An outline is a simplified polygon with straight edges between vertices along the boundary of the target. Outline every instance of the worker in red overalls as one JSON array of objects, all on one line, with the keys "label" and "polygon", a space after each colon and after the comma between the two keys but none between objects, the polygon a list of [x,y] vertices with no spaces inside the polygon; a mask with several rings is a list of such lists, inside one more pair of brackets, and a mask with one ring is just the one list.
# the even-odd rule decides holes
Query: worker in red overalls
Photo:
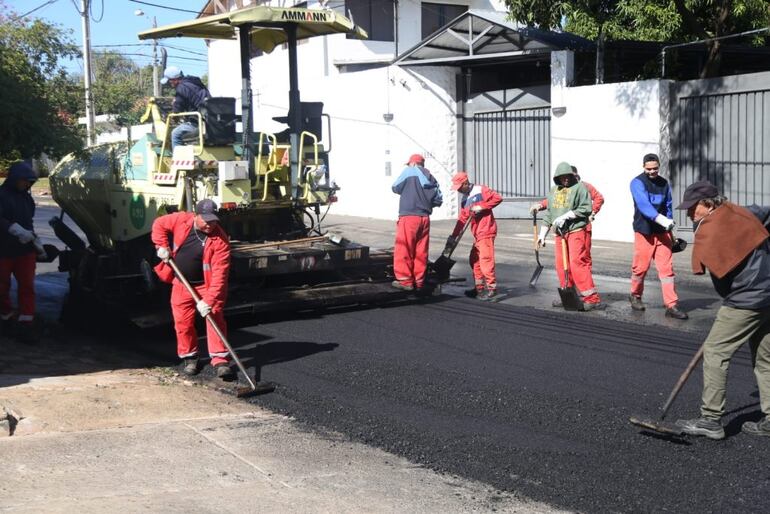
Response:
[{"label": "worker in red overalls", "polygon": [[[172,283],[171,304],[177,338],[177,353],[183,361],[183,373],[194,376],[199,370],[197,334],[195,326],[195,316],[196,310],[203,318],[210,314],[225,335],[227,329],[223,311],[227,295],[227,286],[230,262],[230,251],[229,238],[220,225],[216,212],[217,206],[211,199],[203,199],[196,206],[196,213],[179,212],[158,217],[153,223],[151,238],[157,249],[157,256],[162,260],[154,269],[162,281]],[[227,380],[234,378],[234,373],[230,366],[228,350],[211,325],[207,323],[207,336],[209,355],[218,377]],[[195,289],[201,299],[197,304],[181,281],[174,276],[173,270],[167,263],[172,256],[181,272]],[[172,233],[172,241],[168,240],[168,233]]]},{"label": "worker in red overalls", "polygon": [[447,245],[454,245],[468,219],[471,219],[470,229],[474,237],[474,243],[470,253],[469,262],[472,268],[474,277],[474,288],[466,292],[467,296],[474,297],[481,300],[493,300],[497,296],[494,243],[497,232],[497,225],[492,209],[502,202],[501,195],[487,186],[479,184],[470,184],[467,172],[461,171],[454,175],[452,179],[452,189],[457,191],[463,195],[458,220],[452,233],[447,241]]},{"label": "worker in red overalls", "polygon": [[[587,182],[581,180],[577,168],[571,165],[571,169],[577,180],[585,186],[590,195],[592,203],[592,212],[588,219],[588,223],[585,229],[585,241],[587,252],[588,266],[592,269],[592,258],[591,254],[592,236],[592,223],[602,207],[605,201],[603,196],[594,186]],[[540,202],[533,204],[530,208],[530,214],[533,215],[539,211],[545,210],[548,206],[547,198]]]},{"label": "worker in red overalls", "polygon": [[399,203],[399,213],[394,250],[394,271],[395,279],[391,284],[395,288],[407,291],[419,290],[423,288],[427,268],[429,243],[431,209],[442,205],[442,195],[437,182],[428,169],[424,167],[425,159],[422,155],[414,154],[408,160],[406,167],[392,185],[392,191],[400,196]]}]

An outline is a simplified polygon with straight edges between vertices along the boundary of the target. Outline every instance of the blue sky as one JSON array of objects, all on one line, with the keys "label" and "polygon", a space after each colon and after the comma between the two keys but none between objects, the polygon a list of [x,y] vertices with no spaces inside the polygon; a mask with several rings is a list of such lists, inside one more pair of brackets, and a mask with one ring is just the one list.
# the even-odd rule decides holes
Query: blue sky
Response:
[{"label": "blue sky", "polygon": [[[121,52],[142,66],[152,63],[152,41],[138,41],[137,34],[152,27],[152,16],[156,18],[158,27],[196,18],[197,12],[205,6],[206,0],[148,0],[142,3],[126,0],[90,0],[92,17],[91,24],[91,44],[93,50],[107,49]],[[3,0],[4,4],[18,16],[43,5],[25,18],[42,18],[48,22],[71,30],[71,38],[82,48],[83,39],[79,9],[82,0]],[[165,46],[168,52],[168,65],[178,65],[186,74],[199,76],[207,73],[206,48],[203,40],[189,38],[159,40],[159,44]],[[74,73],[82,74],[82,61],[63,63],[67,69]],[[138,16],[133,13],[140,8],[144,12],[144,16]],[[139,46],[112,46],[106,47],[101,45],[141,45]],[[179,9],[196,12],[183,12],[172,9]],[[54,2],[46,5],[50,1]]]}]

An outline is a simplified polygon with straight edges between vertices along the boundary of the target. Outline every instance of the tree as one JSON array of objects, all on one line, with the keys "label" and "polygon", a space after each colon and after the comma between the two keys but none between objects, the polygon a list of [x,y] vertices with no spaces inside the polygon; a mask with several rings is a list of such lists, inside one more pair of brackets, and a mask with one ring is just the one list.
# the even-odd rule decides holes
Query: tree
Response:
[{"label": "tree", "polygon": [[136,123],[143,112],[146,104],[145,98],[152,95],[152,66],[140,68],[131,60],[119,53],[111,51],[94,52],[92,56],[94,74],[93,89],[95,104],[95,113],[100,114],[113,114],[118,116],[126,122]]},{"label": "tree", "polygon": [[38,156],[44,152],[56,158],[82,147],[81,133],[77,125],[78,97],[82,90],[69,78],[60,63],[62,59],[78,57],[79,51],[62,29],[39,20],[27,21],[8,9],[0,0],[0,11],[7,13],[0,16],[0,109],[3,115],[0,119],[0,159],[5,160]]},{"label": "tree", "polygon": [[[770,25],[770,3],[766,0],[582,0],[570,2],[551,0],[540,2],[536,0],[505,0],[512,20],[529,25],[548,29],[561,28],[587,38],[601,42],[603,38],[648,41],[689,42],[709,39],[763,27]],[[701,77],[718,76],[721,59],[721,41],[707,41],[708,57],[701,71]]]}]

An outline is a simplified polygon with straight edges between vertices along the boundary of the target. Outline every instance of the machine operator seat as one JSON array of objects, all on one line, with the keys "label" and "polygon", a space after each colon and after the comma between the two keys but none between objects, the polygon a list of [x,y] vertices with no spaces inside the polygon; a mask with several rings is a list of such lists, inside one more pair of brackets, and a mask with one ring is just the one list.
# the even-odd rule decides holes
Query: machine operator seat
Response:
[{"label": "machine operator seat", "polygon": [[[298,134],[304,131],[310,132],[320,139],[322,138],[322,126],[323,102],[301,102],[302,115],[301,124],[297,129]],[[280,132],[275,134],[279,143],[287,143],[292,129],[291,124],[292,114],[285,116],[273,117],[273,120],[289,125],[290,127]]]},{"label": "machine operator seat", "polygon": [[[199,109],[204,125],[204,144],[208,146],[226,146],[235,143],[236,139],[235,125],[240,118],[235,112],[235,98],[231,97],[208,97],[202,104]],[[199,132],[195,131],[187,135],[183,139],[183,144],[188,145],[197,145],[199,141]],[[196,124],[198,119],[191,118]]]}]

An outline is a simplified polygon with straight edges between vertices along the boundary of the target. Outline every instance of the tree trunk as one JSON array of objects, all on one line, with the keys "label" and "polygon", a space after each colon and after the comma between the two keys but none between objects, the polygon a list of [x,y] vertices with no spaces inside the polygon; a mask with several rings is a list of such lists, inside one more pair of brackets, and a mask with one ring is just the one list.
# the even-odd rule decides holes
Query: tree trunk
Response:
[{"label": "tree trunk", "polygon": [[701,68],[700,78],[710,78],[718,76],[721,68],[722,54],[720,41],[711,41],[707,44],[708,52],[707,59],[702,69]]}]

